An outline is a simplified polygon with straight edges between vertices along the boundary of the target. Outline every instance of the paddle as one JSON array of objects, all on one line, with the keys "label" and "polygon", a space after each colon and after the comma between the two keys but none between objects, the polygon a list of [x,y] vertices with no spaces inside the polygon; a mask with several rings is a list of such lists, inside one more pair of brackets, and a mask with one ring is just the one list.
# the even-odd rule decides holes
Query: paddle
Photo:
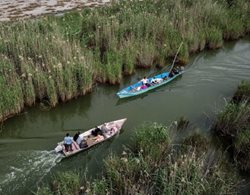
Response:
[{"label": "paddle", "polygon": [[182,41],[181,43],[174,58],[173,62],[169,71],[170,72],[171,72],[173,68],[178,54],[183,43]]},{"label": "paddle", "polygon": [[[169,71],[169,74],[171,72],[173,68],[177,57],[182,45],[183,45],[183,41],[182,41],[176,53],[173,61],[171,67]],[[163,68],[156,73],[154,72],[148,75],[147,78],[157,74],[160,72],[161,72],[166,68],[168,68],[168,66],[167,66]],[[138,78],[138,80],[142,80],[140,79]]]}]

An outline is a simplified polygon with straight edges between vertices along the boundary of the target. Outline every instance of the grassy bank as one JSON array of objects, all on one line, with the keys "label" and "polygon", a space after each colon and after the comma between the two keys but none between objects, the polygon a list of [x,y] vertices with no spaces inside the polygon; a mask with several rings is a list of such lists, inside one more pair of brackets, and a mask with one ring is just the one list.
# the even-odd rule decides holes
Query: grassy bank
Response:
[{"label": "grassy bank", "polygon": [[32,105],[39,101],[45,101],[53,107],[59,102],[63,102],[90,91],[94,82],[107,82],[113,84],[119,83],[123,74],[132,74],[136,67],[151,67],[155,65],[162,67],[168,64],[176,52],[181,40],[184,44],[178,57],[178,62],[187,63],[190,53],[200,51],[206,48],[214,49],[222,46],[224,40],[237,39],[250,31],[250,5],[244,0],[233,1],[219,0],[196,0],[192,1],[186,0],[146,0],[144,1],[121,1],[110,6],[93,9],[85,9],[79,12],[70,12],[61,17],[49,16],[39,19],[4,23],[0,23],[0,89],[1,93],[0,110],[0,121],[14,114],[18,113],[26,106]]},{"label": "grassy bank", "polygon": [[250,81],[243,81],[239,86],[232,100],[220,114],[219,112],[218,118],[213,128],[214,131],[219,138],[223,141],[225,146],[228,147],[231,154],[234,162],[235,162],[239,169],[245,172],[250,172]]},{"label": "grassy bank", "polygon": [[80,193],[87,194],[179,194],[232,194],[236,193],[237,185],[239,181],[236,175],[225,167],[225,161],[219,153],[212,152],[208,152],[208,149],[202,145],[208,146],[208,141],[204,138],[198,135],[191,136],[185,139],[182,144],[174,144],[174,136],[170,134],[170,130],[168,127],[154,123],[142,126],[136,129],[136,134],[133,138],[132,144],[120,155],[110,155],[104,162],[104,169],[99,178],[91,182],[87,180],[83,182],[81,189],[81,184],[79,175],[71,172],[61,173],[55,179],[51,188],[45,187],[39,189],[37,194],[76,194]]}]

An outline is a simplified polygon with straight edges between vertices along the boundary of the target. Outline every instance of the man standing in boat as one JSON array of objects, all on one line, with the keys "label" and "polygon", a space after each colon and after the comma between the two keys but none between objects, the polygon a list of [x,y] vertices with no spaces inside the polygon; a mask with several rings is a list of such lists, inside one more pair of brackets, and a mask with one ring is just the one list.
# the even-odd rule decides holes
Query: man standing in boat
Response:
[{"label": "man standing in boat", "polygon": [[70,151],[74,151],[72,149],[73,138],[68,134],[70,133],[67,133],[64,139],[64,143],[65,149],[66,152]]}]

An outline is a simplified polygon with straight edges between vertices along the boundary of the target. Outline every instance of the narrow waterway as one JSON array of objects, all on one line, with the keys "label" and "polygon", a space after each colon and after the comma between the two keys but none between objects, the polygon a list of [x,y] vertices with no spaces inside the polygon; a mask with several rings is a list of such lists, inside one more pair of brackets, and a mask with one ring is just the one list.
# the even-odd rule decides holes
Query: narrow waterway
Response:
[{"label": "narrow waterway", "polygon": [[[47,111],[43,110],[41,106],[29,109],[22,114],[6,121],[2,126],[0,130],[0,194],[31,194],[38,184],[45,183],[47,178],[59,171],[64,171],[77,169],[83,172],[87,169],[90,176],[100,171],[103,158],[112,152],[118,152],[122,150],[124,145],[131,141],[131,137],[134,133],[134,128],[146,121],[152,121],[167,124],[184,116],[197,126],[205,133],[209,132],[209,127],[216,113],[224,107],[226,103],[232,96],[241,80],[250,79],[250,37],[234,42],[226,43],[224,47],[218,50],[212,51],[205,51],[192,57],[189,64],[186,67],[186,72],[179,78],[167,85],[141,96],[128,99],[119,100],[115,93],[120,89],[136,81],[144,76],[160,70],[154,70],[149,71],[145,70],[138,71],[135,75],[125,78],[120,86],[99,85],[94,88],[92,93],[58,106],[54,109]],[[75,133],[74,129],[82,129],[86,130],[96,125],[104,122],[122,118],[128,118],[120,134],[113,139],[97,146],[87,152],[78,155],[69,159],[61,161],[61,157],[52,152],[57,142],[61,140],[67,132]]]}]

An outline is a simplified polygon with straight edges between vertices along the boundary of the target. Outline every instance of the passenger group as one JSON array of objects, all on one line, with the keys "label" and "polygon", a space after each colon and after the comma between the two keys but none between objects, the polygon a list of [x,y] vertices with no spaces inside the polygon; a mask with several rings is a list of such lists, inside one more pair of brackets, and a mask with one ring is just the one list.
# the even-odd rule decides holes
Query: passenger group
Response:
[{"label": "passenger group", "polygon": [[145,77],[143,77],[143,79],[138,82],[142,84],[141,85],[135,88],[132,87],[132,90],[133,92],[146,89],[151,86],[161,83],[165,80],[169,79],[167,78],[172,78],[173,76],[179,74],[182,70],[183,72],[183,67],[181,67],[177,66],[177,67],[172,69],[170,73],[166,76],[162,78],[156,77],[151,78],[153,79],[149,79]]},{"label": "passenger group", "polygon": [[87,136],[85,136],[78,131],[74,136],[75,137],[71,137],[68,132],[64,138],[64,146],[65,152],[73,152],[71,151],[82,149],[101,141],[102,141],[106,138],[105,137],[107,138],[114,134],[117,129],[116,127],[109,128],[107,124],[105,122],[100,128],[96,126],[94,130],[92,130],[90,134]]}]

